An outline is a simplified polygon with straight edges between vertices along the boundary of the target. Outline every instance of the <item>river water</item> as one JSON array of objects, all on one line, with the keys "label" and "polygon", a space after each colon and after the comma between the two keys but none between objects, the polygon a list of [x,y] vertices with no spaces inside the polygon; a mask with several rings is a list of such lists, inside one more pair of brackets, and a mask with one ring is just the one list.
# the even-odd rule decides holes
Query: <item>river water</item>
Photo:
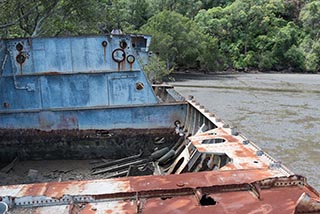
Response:
[{"label": "river water", "polygon": [[170,83],[175,86],[176,90],[185,96],[193,95],[198,102],[206,107],[210,112],[215,113],[221,118],[233,126],[235,126],[247,137],[276,159],[284,164],[295,173],[306,176],[310,184],[320,191],[320,75],[290,74],[214,74],[210,75],[198,74],[183,73],[174,75],[175,81]]}]

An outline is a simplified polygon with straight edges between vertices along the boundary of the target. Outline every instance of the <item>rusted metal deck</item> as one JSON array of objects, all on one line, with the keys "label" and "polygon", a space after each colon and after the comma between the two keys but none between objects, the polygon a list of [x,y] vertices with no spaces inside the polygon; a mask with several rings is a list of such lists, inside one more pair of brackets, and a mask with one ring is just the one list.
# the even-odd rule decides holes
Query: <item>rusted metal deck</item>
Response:
[{"label": "rusted metal deck", "polygon": [[300,176],[274,177],[277,173],[263,169],[253,169],[251,170],[236,170],[201,172],[192,174],[188,173],[179,175],[155,176],[147,176],[111,179],[107,180],[74,181],[55,183],[46,183],[0,187],[1,195],[6,195],[11,197],[2,197],[2,201],[6,202],[9,206],[16,206],[10,213],[118,213],[284,213],[314,213],[319,212],[319,195],[306,184],[305,178]]}]

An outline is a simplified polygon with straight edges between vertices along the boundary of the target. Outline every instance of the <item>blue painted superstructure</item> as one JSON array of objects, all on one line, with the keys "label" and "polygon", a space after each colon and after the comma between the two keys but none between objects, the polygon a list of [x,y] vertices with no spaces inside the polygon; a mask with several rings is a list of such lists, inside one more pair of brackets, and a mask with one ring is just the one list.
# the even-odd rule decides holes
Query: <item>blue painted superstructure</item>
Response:
[{"label": "blue painted superstructure", "polygon": [[29,38],[0,40],[0,59],[0,129],[32,129],[49,131],[54,130],[71,130],[76,129],[80,130],[95,129],[119,129],[132,128],[137,129],[174,127],[174,120],[184,121],[186,116],[186,104],[181,102],[173,104],[161,102],[148,81],[142,69],[142,64],[148,60],[148,48],[150,41],[150,36],[140,35],[102,35],[100,36],[89,36],[50,38]]}]

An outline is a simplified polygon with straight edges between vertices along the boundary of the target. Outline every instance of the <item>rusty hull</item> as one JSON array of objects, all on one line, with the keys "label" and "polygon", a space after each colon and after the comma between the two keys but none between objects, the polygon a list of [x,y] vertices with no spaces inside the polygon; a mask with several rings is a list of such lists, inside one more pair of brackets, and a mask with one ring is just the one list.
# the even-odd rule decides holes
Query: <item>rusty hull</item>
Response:
[{"label": "rusty hull", "polygon": [[[0,186],[0,211],[9,207],[8,213],[152,213],[233,213],[268,214],[320,213],[320,194],[307,184],[305,177],[294,174],[282,164],[276,161],[238,131],[204,108],[191,97],[187,101],[169,85],[150,85],[142,69],[141,62],[146,63],[149,56],[148,49],[150,42],[150,36],[136,35],[115,35],[108,35],[79,37],[0,40],[4,48],[0,52],[0,59],[3,63],[0,81],[0,161],[9,161],[18,156],[23,159],[52,159],[75,158],[86,159],[98,157],[118,158],[134,156],[143,152],[148,158],[163,147],[169,151],[159,159],[152,160],[155,169],[152,176],[140,176],[93,180],[76,180],[60,182],[24,184]],[[167,139],[167,144],[156,144],[154,138],[162,137]]]},{"label": "rusty hull", "polygon": [[[192,174],[188,173],[179,175],[155,176],[144,176],[103,180],[81,181],[72,181],[56,183],[43,183],[19,185],[0,187],[0,192],[2,196],[2,201],[6,202],[12,207],[16,206],[9,213],[117,213],[240,213],[294,213],[301,196],[307,194],[310,201],[319,205],[318,194],[306,185],[305,178],[300,176],[276,177],[277,171],[262,169],[240,170],[201,172]],[[308,213],[303,211],[295,213]],[[320,211],[315,209],[315,213]]]},{"label": "rusty hull", "polygon": [[[26,184],[6,186],[0,186],[0,200],[9,205],[9,213],[134,213],[249,213],[254,214],[261,213],[265,214],[270,213],[292,214],[305,213],[320,213],[320,197],[318,192],[307,184],[305,177],[295,175],[284,166],[265,153],[256,145],[247,139],[239,132],[193,101],[188,100],[189,108],[193,108],[192,113],[206,117],[203,123],[213,122],[215,128],[203,131],[203,126],[199,128],[198,132],[189,137],[185,141],[188,145],[169,167],[170,169],[161,175],[129,177],[110,179],[73,181]],[[183,157],[189,162],[193,162],[192,158],[195,153],[202,155],[210,154],[215,155],[224,154],[228,156],[231,161],[220,168],[202,172],[197,171],[184,173],[184,169],[178,170],[173,174],[172,169],[177,167],[179,158]],[[190,154],[188,148],[194,148]],[[180,168],[187,167],[182,164]]]}]

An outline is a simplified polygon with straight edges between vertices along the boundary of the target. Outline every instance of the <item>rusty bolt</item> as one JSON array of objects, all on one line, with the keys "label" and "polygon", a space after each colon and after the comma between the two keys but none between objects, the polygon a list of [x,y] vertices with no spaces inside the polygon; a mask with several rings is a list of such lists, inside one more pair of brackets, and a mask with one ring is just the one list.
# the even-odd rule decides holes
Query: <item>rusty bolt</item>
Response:
[{"label": "rusty bolt", "polygon": [[185,184],[182,182],[178,182],[176,185],[179,187],[184,187]]},{"label": "rusty bolt", "polygon": [[103,47],[107,47],[108,44],[107,41],[103,41],[102,44]]}]

